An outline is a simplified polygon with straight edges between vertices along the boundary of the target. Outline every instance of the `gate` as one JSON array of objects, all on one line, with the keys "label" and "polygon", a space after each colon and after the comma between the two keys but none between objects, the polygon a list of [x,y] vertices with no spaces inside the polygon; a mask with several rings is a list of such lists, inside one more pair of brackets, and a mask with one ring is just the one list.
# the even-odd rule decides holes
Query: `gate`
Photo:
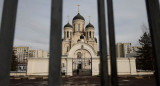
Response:
[{"label": "gate", "polygon": [[72,58],[72,67],[73,75],[76,76],[74,75],[87,76],[91,76],[92,74],[92,62],[91,58],[82,58],[76,59],[78,58]]},{"label": "gate", "polygon": [[[9,76],[11,60],[11,56],[13,47],[13,43],[15,27],[16,17],[17,8],[18,0],[4,0],[2,19],[0,35],[0,55],[1,53],[0,60],[0,70],[1,68],[0,75],[0,86],[9,86]],[[60,86],[61,84],[61,77],[60,73],[61,73],[60,69],[61,61],[62,44],[61,39],[62,33],[61,29],[62,23],[62,1],[64,0],[50,0],[52,1],[51,22],[50,46],[49,75],[49,86]],[[160,35],[160,19],[159,21],[160,15],[159,0],[144,0],[146,1],[146,5],[148,17],[148,20],[151,34],[153,49],[153,54],[155,58],[155,74],[157,86],[160,86],[160,39],[159,41]],[[97,0],[98,6],[98,14],[99,32],[100,36],[99,37],[100,54],[101,72],[100,70],[101,78],[101,86],[109,86],[108,70],[107,55],[106,35],[105,10],[104,0]],[[116,60],[115,41],[114,26],[113,5],[112,0],[107,0],[108,21],[109,35],[110,50],[111,60],[111,82],[112,86],[118,86]]]}]

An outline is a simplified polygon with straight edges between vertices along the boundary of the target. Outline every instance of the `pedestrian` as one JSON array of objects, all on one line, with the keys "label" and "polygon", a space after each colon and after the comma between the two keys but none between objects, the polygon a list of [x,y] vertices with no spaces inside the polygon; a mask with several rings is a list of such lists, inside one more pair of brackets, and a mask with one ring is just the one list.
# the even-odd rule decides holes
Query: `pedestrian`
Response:
[{"label": "pedestrian", "polygon": [[79,69],[77,69],[77,75],[79,75]]}]

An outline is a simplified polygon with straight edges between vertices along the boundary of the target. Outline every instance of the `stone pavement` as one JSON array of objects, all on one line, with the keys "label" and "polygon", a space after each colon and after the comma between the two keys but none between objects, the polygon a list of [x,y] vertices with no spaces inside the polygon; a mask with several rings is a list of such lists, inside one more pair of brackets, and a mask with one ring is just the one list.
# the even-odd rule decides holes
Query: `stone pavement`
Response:
[{"label": "stone pavement", "polygon": [[[71,77],[63,77],[62,80],[62,86],[100,86],[100,79],[99,77],[83,76],[75,76]],[[154,77],[120,77],[119,80],[119,86],[156,86]],[[31,80],[25,79],[11,79],[10,82],[10,86],[47,86],[48,81],[46,80],[48,79],[43,80],[45,79],[40,79],[41,78],[37,79],[29,79]]]}]

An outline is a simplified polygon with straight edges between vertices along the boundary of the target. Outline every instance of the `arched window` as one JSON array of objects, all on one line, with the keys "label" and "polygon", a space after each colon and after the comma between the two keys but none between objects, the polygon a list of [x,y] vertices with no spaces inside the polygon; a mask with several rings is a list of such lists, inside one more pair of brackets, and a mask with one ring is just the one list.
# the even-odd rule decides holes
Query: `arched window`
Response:
[{"label": "arched window", "polygon": [[81,52],[78,52],[77,55],[77,59],[81,59],[82,57],[82,56]]},{"label": "arched window", "polygon": [[91,61],[89,59],[88,61],[88,65],[90,65]]},{"label": "arched window", "polygon": [[75,23],[74,25],[74,33],[75,31]]},{"label": "arched window", "polygon": [[69,31],[67,31],[67,39],[69,36]]},{"label": "arched window", "polygon": [[94,31],[93,33],[93,39],[94,37]]},{"label": "arched window", "polygon": [[80,24],[78,24],[78,30],[80,33]]},{"label": "arched window", "polygon": [[90,39],[91,37],[91,30],[90,32]]},{"label": "arched window", "polygon": [[66,37],[66,32],[64,32],[64,40]]},{"label": "arched window", "polygon": [[67,46],[67,53],[69,50],[69,46]]},{"label": "arched window", "polygon": [[84,24],[82,24],[83,32],[84,30]]}]

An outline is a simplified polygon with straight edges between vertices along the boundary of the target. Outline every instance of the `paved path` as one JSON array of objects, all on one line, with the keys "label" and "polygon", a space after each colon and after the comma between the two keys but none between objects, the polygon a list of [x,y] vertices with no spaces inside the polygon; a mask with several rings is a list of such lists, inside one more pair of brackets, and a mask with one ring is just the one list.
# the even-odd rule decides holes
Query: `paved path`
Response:
[{"label": "paved path", "polygon": [[[67,78],[63,77],[62,80],[62,86],[100,86],[100,78],[98,77],[82,76],[76,76],[72,77],[65,77]],[[124,76],[123,78],[119,78],[119,86],[156,86],[155,84],[155,80],[153,77],[147,78],[149,77],[145,78],[141,77],[132,78],[134,77],[130,78],[126,77],[126,79]],[[48,81],[46,80],[40,79],[36,79],[30,80],[24,79],[20,80],[18,79],[16,80],[10,80],[10,86],[47,86]]]}]

